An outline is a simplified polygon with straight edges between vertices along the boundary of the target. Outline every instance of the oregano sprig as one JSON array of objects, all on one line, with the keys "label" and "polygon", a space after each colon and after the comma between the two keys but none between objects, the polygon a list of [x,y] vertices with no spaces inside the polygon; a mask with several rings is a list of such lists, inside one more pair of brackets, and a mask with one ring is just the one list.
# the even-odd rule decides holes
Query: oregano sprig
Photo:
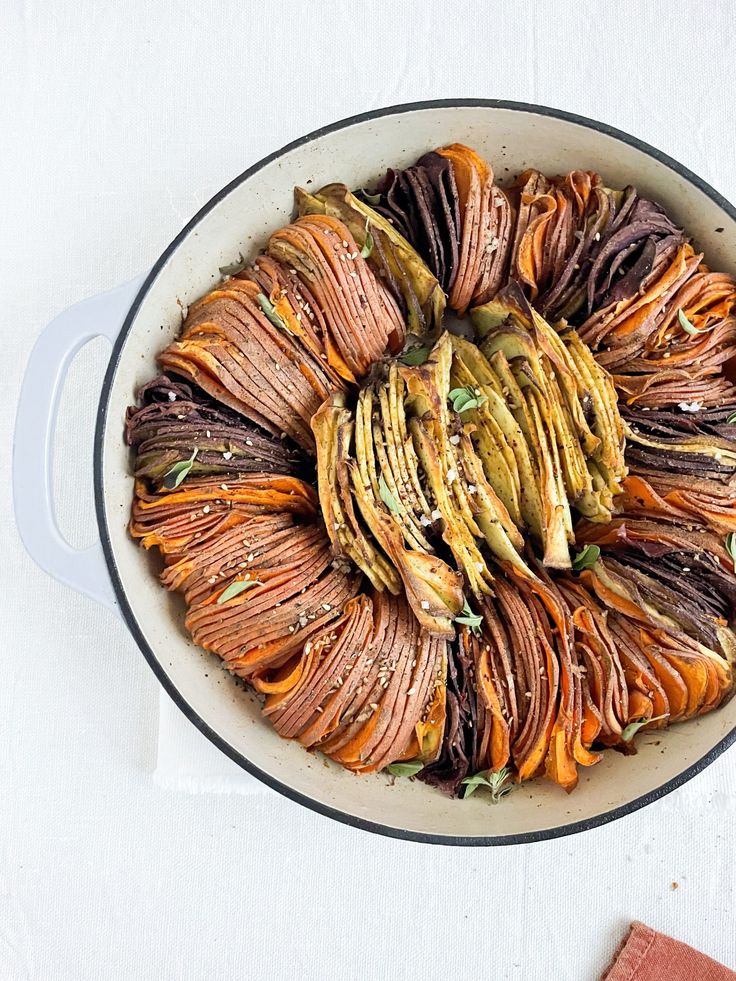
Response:
[{"label": "oregano sprig", "polygon": [[736,572],[736,532],[732,532],[727,535],[724,544],[725,548],[734,563],[734,571]]},{"label": "oregano sprig", "polygon": [[499,770],[494,772],[490,770],[481,771],[462,780],[462,784],[465,788],[463,799],[468,798],[480,788],[489,788],[491,803],[496,804],[514,789],[511,770],[506,766]]},{"label": "oregano sprig", "polygon": [[261,308],[268,319],[275,326],[291,335],[291,332],[281,317],[277,313],[274,306],[269,299],[264,293],[258,293],[256,298]]},{"label": "oregano sprig", "polygon": [[386,768],[388,772],[394,776],[403,777],[412,777],[425,768],[425,763],[420,760],[412,760],[410,761],[396,762],[391,764]]},{"label": "oregano sprig", "polygon": [[593,566],[600,556],[600,547],[595,544],[588,544],[573,558],[572,565],[572,569],[578,572]]},{"label": "oregano sprig", "polygon": [[667,718],[667,715],[662,715],[646,719],[636,720],[629,723],[624,729],[622,733],[622,740],[625,742],[630,742],[634,736],[642,727],[651,723],[657,721]]},{"label": "oregano sprig", "polygon": [[705,332],[704,331],[697,329],[691,322],[685,314],[681,307],[678,311],[678,321],[683,330],[688,334],[692,336],[698,335]]},{"label": "oregano sprig", "polygon": [[430,346],[417,346],[406,351],[398,358],[402,363],[408,366],[417,366],[425,363],[431,350]]},{"label": "oregano sprig", "polygon": [[483,394],[478,394],[470,387],[452,389],[448,394],[448,396],[455,412],[460,413],[472,409],[477,408],[487,401],[487,396]]},{"label": "oregano sprig", "polygon": [[162,482],[164,487],[169,490],[176,489],[182,482],[191,470],[198,451],[198,447],[195,447],[190,457],[186,460],[177,462],[164,474]]},{"label": "oregano sprig", "polygon": [[220,274],[225,277],[229,277],[239,274],[246,266],[246,262],[241,253],[238,260],[232,263],[219,267]]},{"label": "oregano sprig", "polygon": [[388,487],[383,474],[379,474],[379,493],[383,502],[390,511],[396,514],[404,513],[401,505],[396,499]]},{"label": "oregano sprig", "polygon": [[244,579],[242,580],[236,580],[229,585],[218,598],[217,605],[220,605],[249,589],[257,585],[262,585],[261,581],[257,579]]},{"label": "oregano sprig", "polygon": [[483,621],[483,617],[474,612],[465,599],[461,614],[455,617],[455,622],[469,627],[474,634],[480,635],[480,627]]},{"label": "oregano sprig", "polygon": [[361,254],[362,258],[367,259],[372,253],[374,246],[374,240],[372,234],[369,232],[367,232],[365,242],[361,250]]}]

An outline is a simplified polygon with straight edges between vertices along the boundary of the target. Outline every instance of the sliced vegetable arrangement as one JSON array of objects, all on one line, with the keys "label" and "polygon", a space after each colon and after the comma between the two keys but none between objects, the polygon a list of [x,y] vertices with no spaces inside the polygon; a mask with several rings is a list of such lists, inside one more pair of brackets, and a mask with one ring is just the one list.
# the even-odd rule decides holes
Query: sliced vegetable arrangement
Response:
[{"label": "sliced vegetable arrangement", "polygon": [[372,188],[296,189],[296,218],[272,235],[261,255],[222,266],[223,282],[189,308],[180,336],[159,355],[163,374],[144,385],[125,422],[136,478],[130,532],[145,547],[160,550],[165,588],[183,593],[191,637],[252,686],[275,730],[353,770],[421,780],[451,795],[501,802],[517,783],[543,775],[569,791],[608,746],[633,754],[637,735],[710,712],[732,694],[736,659],[736,389],[723,368],[736,354],[736,281],[707,267],[684,231],[634,188],[609,189],[600,175],[582,170],[550,178],[531,168],[502,190],[490,165],[469,147],[455,144],[430,151],[405,170],[391,170]]}]

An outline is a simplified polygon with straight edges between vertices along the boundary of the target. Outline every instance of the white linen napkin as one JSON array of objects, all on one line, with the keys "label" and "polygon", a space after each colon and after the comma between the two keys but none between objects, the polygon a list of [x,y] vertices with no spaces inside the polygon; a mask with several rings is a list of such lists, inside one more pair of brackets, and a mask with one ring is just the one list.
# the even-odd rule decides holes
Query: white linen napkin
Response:
[{"label": "white linen napkin", "polygon": [[183,714],[161,687],[159,695],[159,721],[157,761],[154,777],[157,783],[164,788],[185,793],[228,793],[251,794],[267,791],[267,787],[260,781],[249,774],[216,748]]}]

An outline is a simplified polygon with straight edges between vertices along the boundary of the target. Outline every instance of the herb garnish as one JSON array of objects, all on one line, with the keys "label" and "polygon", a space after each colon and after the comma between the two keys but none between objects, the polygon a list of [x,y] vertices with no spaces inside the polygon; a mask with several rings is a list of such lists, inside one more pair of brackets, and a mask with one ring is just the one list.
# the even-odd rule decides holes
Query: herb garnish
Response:
[{"label": "herb garnish", "polygon": [[694,327],[681,308],[678,311],[678,320],[682,329],[692,336],[700,334],[704,332]]},{"label": "herb garnish", "polygon": [[660,716],[634,721],[628,724],[624,729],[622,733],[622,738],[624,742],[630,742],[635,734],[639,731],[640,728],[650,723],[664,719],[668,717],[667,715],[660,715]]},{"label": "herb garnish", "polygon": [[482,615],[476,615],[465,599],[461,614],[455,617],[455,622],[468,626],[474,634],[480,635],[480,626],[483,621]]},{"label": "herb garnish", "polygon": [[418,346],[404,352],[399,358],[402,363],[409,366],[415,366],[425,363],[431,350],[430,346]]},{"label": "herb garnish", "polygon": [[217,606],[224,603],[245,591],[257,585],[263,585],[260,581],[256,579],[252,580],[248,579],[238,580],[231,583],[223,592],[217,600]]},{"label": "herb garnish", "polygon": [[403,509],[391,492],[388,487],[383,474],[379,474],[379,493],[383,502],[392,513],[399,514],[403,513]]},{"label": "herb garnish", "polygon": [[410,777],[415,775],[425,767],[425,763],[420,760],[413,760],[409,761],[392,763],[385,769],[394,776],[403,777]]},{"label": "herb garnish", "polygon": [[268,298],[262,293],[258,293],[257,298],[259,305],[270,322],[280,329],[284,330],[286,333],[291,334],[291,332],[280,316],[276,312],[275,308]]},{"label": "herb garnish", "polygon": [[734,412],[727,418],[726,423],[728,424],[732,424],[736,423],[736,412]]},{"label": "herb garnish", "polygon": [[734,570],[736,573],[736,533],[734,532],[729,533],[724,542],[725,548],[734,563]]},{"label": "herb garnish", "polygon": [[163,478],[163,487],[170,490],[176,489],[182,482],[191,470],[198,451],[198,447],[195,447],[190,458],[186,460],[175,463],[166,473]]},{"label": "herb garnish", "polygon": [[219,267],[219,271],[222,276],[226,276],[228,277],[233,276],[241,272],[246,266],[247,262],[240,253],[238,261]]},{"label": "herb garnish", "polygon": [[448,396],[452,403],[455,412],[461,413],[467,410],[477,408],[487,401],[487,396],[483,394],[479,395],[470,387],[451,389]]},{"label": "herb garnish", "polygon": [[374,246],[374,240],[372,234],[369,232],[367,232],[365,242],[361,250],[361,254],[362,258],[367,259],[372,253]]},{"label": "herb garnish", "polygon": [[477,773],[462,780],[462,784],[466,788],[462,799],[470,797],[480,787],[487,787],[490,791],[491,803],[496,804],[515,788],[511,780],[511,772],[508,767],[504,767],[496,772],[488,770]]},{"label": "herb garnish", "polygon": [[588,544],[574,558],[572,562],[572,569],[578,572],[593,566],[600,556],[600,547],[595,544]]}]

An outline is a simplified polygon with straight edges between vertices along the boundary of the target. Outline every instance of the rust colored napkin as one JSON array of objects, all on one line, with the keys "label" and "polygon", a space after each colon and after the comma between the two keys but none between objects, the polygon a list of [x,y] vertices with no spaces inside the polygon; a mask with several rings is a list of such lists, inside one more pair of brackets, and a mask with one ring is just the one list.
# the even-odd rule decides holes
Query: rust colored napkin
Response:
[{"label": "rust colored napkin", "polygon": [[630,932],[614,956],[611,966],[604,972],[601,981],[736,981],[736,973],[689,946],[660,933],[640,922],[633,922]]}]

